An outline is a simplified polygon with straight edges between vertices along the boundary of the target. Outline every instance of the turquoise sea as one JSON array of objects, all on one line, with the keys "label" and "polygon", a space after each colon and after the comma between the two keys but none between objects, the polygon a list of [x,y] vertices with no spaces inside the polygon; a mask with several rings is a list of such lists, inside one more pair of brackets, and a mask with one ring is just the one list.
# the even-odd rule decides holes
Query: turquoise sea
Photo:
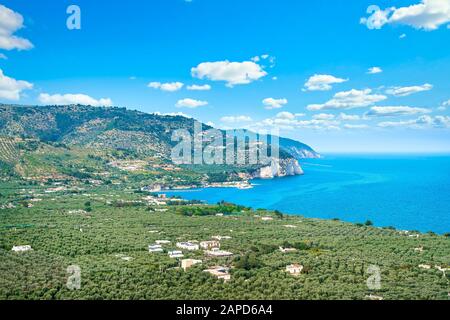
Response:
[{"label": "turquoise sea", "polygon": [[450,232],[450,155],[425,156],[421,155],[327,155],[322,159],[309,159],[300,162],[306,175],[268,180],[255,180],[251,182],[256,186],[252,189],[242,190],[231,188],[215,188],[170,192],[169,195],[178,195],[184,198],[202,200],[213,203],[223,200],[256,208],[276,209],[286,213],[308,217],[328,219],[338,218],[350,222],[364,222],[369,219],[377,226],[392,226],[402,230],[418,230],[423,232],[432,231],[439,233]]}]

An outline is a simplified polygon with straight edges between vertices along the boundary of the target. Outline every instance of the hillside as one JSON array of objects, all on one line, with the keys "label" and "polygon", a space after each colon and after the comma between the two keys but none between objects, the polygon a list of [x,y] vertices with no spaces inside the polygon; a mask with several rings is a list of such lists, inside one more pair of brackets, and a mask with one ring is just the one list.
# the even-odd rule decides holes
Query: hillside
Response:
[{"label": "hillside", "polygon": [[[448,256],[449,238],[433,234],[423,234],[369,226],[307,218],[299,216],[284,216],[275,211],[256,210],[228,203],[209,205],[160,197],[121,186],[82,186],[62,187],[57,184],[39,186],[20,182],[0,182],[0,299],[94,299],[169,299],[182,300],[205,299],[286,299],[291,300],[314,299],[386,299],[425,299],[448,300],[449,262]],[[176,243],[186,241],[206,241],[215,239],[220,242],[220,249],[230,253],[222,257],[214,257],[204,249],[186,250],[178,247]],[[79,290],[69,290],[66,285],[72,273],[67,271],[73,264],[81,269],[81,281]],[[227,270],[229,280],[225,281],[203,271],[219,265]],[[180,266],[181,260],[191,258],[202,262],[184,271]],[[381,271],[380,286],[369,287],[375,270]],[[290,274],[285,268],[296,263],[302,271],[298,274]],[[169,257],[169,251],[181,250],[184,257],[178,259]],[[13,246],[30,246],[32,250],[25,252],[13,252]],[[149,252],[149,246],[158,242],[163,243],[159,252]]]},{"label": "hillside", "polygon": [[[130,178],[137,181],[155,180],[159,183],[171,185],[193,184],[197,185],[210,180],[215,182],[236,181],[251,177],[257,177],[261,166],[240,165],[188,166],[177,166],[171,162],[171,150],[178,143],[171,141],[173,130],[182,129],[187,130],[192,136],[195,120],[180,116],[168,116],[156,114],[150,114],[118,107],[104,108],[77,105],[65,106],[34,106],[0,105],[0,130],[1,144],[5,151],[0,157],[0,165],[3,174],[7,172],[31,179],[80,178],[112,182]],[[284,175],[297,170],[288,169],[299,159],[319,156],[313,149],[302,143],[290,139],[280,138],[280,151],[281,165],[274,170],[273,175]],[[203,124],[204,131],[212,127]],[[273,137],[269,137],[269,144]]]}]

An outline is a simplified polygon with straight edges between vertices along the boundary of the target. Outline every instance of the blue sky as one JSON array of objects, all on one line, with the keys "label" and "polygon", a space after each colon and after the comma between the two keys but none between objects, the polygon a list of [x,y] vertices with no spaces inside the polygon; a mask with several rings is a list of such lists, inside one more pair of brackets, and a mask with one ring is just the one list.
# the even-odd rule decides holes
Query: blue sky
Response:
[{"label": "blue sky", "polygon": [[[325,0],[306,1],[278,0],[213,0],[89,1],[85,0],[59,1],[2,0],[0,13],[6,18],[0,24],[0,103],[34,104],[88,102],[93,104],[123,106],[148,112],[175,113],[181,112],[223,128],[238,127],[280,129],[282,135],[300,140],[323,152],[450,152],[450,0],[365,1]],[[77,4],[81,11],[81,30],[69,30],[66,25],[68,5]],[[366,10],[375,3],[380,10]],[[191,90],[194,84],[204,90]]]}]

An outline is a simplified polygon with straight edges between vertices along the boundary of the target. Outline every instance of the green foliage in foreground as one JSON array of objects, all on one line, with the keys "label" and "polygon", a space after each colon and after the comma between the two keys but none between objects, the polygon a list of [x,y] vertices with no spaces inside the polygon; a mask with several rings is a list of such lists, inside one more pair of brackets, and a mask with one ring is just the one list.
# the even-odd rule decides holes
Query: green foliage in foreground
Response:
[{"label": "green foliage in foreground", "polygon": [[[449,277],[434,266],[447,267],[450,260],[450,241],[448,237],[426,234],[411,236],[394,230],[355,225],[336,221],[326,221],[295,216],[285,216],[262,210],[255,211],[234,207],[230,215],[218,216],[212,215],[184,214],[204,208],[205,212],[224,212],[229,205],[205,206],[173,206],[159,207],[168,211],[149,211],[143,199],[144,195],[125,188],[100,187],[73,193],[68,192],[44,193],[46,186],[21,185],[2,183],[0,205],[28,199],[34,206],[30,208],[19,206],[0,210],[0,299],[270,299],[364,299],[370,294],[389,299],[448,299]],[[216,235],[232,237],[221,241],[221,248],[235,254],[231,258],[206,258],[203,251],[185,252],[185,258],[203,259],[203,264],[194,266],[185,272],[179,268],[179,262],[168,257],[167,253],[150,254],[146,248],[157,240],[170,240],[172,244],[165,246],[165,250],[174,250],[176,241],[209,240]],[[81,268],[81,290],[70,290],[65,286],[68,278],[67,267],[75,264]],[[215,265],[231,266],[231,281],[225,283],[204,272],[207,267]],[[381,271],[381,290],[369,290],[366,283],[371,274],[367,269],[372,265],[378,265]],[[287,265],[295,263],[304,265],[303,273],[295,278],[284,271]],[[10,250],[15,245],[31,245],[34,250],[16,254]],[[279,246],[298,248],[294,253],[281,253]],[[142,203],[138,206],[113,206],[117,202]],[[261,216],[273,216],[273,221],[262,221]],[[421,264],[431,265],[430,269],[419,268]],[[133,258],[127,262],[124,257]]]}]

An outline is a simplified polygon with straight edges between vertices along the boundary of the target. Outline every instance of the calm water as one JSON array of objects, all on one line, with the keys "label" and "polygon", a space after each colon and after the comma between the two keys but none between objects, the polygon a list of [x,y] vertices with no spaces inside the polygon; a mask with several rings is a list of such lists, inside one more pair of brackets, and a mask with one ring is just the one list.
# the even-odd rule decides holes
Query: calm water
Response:
[{"label": "calm water", "polygon": [[217,189],[203,189],[168,193],[179,195],[187,199],[196,199],[214,203],[223,200],[256,208],[277,209],[285,213],[302,215],[308,217],[331,219],[336,218],[351,222],[363,222],[369,219],[377,226],[391,226],[407,230],[433,231],[439,233],[450,232],[450,156],[382,156],[378,155],[350,156],[328,156],[324,159],[305,160],[301,163],[305,172],[304,176],[267,180],[254,180],[255,188],[244,190],[223,188]]}]

